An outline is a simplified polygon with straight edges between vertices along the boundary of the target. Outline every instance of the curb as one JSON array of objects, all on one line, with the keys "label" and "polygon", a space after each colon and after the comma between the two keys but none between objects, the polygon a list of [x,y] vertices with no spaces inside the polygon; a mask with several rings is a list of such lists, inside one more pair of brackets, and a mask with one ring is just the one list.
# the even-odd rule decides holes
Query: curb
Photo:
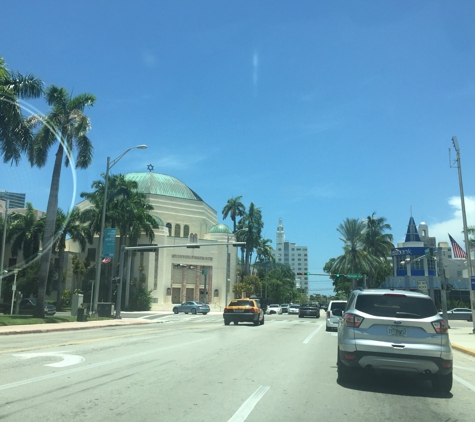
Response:
[{"label": "curb", "polygon": [[128,322],[125,324],[115,324],[93,325],[83,325],[64,327],[57,327],[44,328],[26,329],[14,331],[8,331],[2,332],[0,329],[0,336],[5,335],[33,334],[40,333],[55,332],[70,331],[90,329],[111,327],[118,326],[146,325],[157,323],[164,323],[160,321],[154,322],[142,322]]},{"label": "curb", "polygon": [[475,357],[475,351],[458,345],[453,343],[451,344],[453,349],[460,351]]}]

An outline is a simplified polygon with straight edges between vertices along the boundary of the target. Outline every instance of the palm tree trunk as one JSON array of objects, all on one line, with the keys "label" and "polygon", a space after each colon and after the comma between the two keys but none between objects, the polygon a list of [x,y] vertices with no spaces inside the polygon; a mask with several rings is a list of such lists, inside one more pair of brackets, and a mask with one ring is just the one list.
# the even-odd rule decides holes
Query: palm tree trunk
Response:
[{"label": "palm tree trunk", "polygon": [[60,311],[62,310],[62,302],[63,284],[63,280],[64,258],[64,248],[60,246],[58,253],[58,261],[59,259],[58,268],[57,293],[57,297],[56,304],[57,310]]},{"label": "palm tree trunk", "polygon": [[63,155],[63,145],[60,143],[56,156],[54,165],[46,214],[45,225],[40,262],[40,269],[38,279],[38,293],[37,304],[34,317],[45,318],[44,308],[47,282],[52,251],[52,247],[54,236],[56,217],[58,205],[58,200],[60,179]]}]

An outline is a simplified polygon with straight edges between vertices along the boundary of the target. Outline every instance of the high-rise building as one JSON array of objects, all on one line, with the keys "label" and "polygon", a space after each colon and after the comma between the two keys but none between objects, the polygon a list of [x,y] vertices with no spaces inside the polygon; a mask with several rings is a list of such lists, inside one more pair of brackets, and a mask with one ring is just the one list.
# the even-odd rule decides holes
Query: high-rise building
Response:
[{"label": "high-rise building", "polygon": [[296,275],[296,279],[297,285],[300,281],[300,287],[308,294],[308,276],[297,275],[300,273],[306,273],[309,271],[308,250],[308,246],[300,246],[295,243],[285,241],[285,235],[282,218],[280,218],[276,234],[276,247],[274,250],[274,258],[277,263],[288,264]]},{"label": "high-rise building", "polygon": [[16,208],[25,208],[25,204],[26,194],[22,193],[20,193],[8,192],[4,190],[0,190],[0,200],[5,200],[3,201],[9,200],[9,209]]}]

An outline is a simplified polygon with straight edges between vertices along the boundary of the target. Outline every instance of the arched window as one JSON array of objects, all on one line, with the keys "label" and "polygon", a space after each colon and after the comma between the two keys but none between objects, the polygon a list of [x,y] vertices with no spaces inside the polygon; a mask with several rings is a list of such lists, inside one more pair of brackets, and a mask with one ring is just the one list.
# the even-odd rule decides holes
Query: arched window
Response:
[{"label": "arched window", "polygon": [[176,237],[180,237],[181,231],[181,226],[179,224],[175,224],[174,235]]},{"label": "arched window", "polygon": [[188,237],[189,235],[189,227],[188,225],[184,225],[184,228],[183,237]]},{"label": "arched window", "polygon": [[168,235],[171,236],[171,233],[172,227],[171,223],[167,223],[166,226],[168,229]]}]

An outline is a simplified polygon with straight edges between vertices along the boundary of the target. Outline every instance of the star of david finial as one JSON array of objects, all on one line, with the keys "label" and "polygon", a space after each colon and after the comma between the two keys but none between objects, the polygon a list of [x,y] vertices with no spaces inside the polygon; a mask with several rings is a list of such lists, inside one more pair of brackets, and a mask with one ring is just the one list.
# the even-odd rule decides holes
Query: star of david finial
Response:
[{"label": "star of david finial", "polygon": [[147,168],[151,173],[154,169],[154,166],[151,164],[150,163],[147,167]]}]

